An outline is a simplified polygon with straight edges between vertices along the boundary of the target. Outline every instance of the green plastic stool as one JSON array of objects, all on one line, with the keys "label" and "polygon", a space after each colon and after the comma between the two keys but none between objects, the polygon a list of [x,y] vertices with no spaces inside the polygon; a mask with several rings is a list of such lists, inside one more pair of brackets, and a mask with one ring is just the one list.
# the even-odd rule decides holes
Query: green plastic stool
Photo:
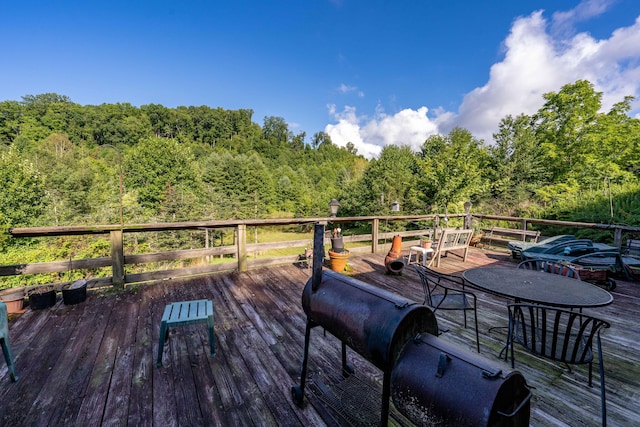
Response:
[{"label": "green plastic stool", "polygon": [[4,302],[0,302],[0,342],[2,349],[12,381],[15,382],[19,379],[15,372],[13,355],[9,339],[8,321],[6,304]]},{"label": "green plastic stool", "polygon": [[215,351],[214,323],[213,304],[211,300],[195,300],[193,301],[177,302],[167,305],[165,308],[161,323],[158,351],[157,362],[158,367],[162,366],[162,362],[163,350],[165,341],[168,337],[169,328],[179,326],[197,323],[207,323],[208,327],[210,350],[210,357],[215,357]]}]

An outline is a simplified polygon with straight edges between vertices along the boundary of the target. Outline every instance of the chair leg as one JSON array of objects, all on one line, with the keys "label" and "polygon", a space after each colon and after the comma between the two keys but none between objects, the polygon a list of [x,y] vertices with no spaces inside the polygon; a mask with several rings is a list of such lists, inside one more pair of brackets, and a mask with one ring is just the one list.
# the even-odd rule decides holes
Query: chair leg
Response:
[{"label": "chair leg", "polygon": [[214,326],[214,322],[213,315],[211,315],[207,320],[209,336],[210,352],[210,357],[214,357],[215,355],[215,345]]},{"label": "chair leg", "polygon": [[9,342],[7,338],[1,339],[1,344],[3,352],[9,373],[13,382],[18,382],[18,376],[16,375],[12,351]]},{"label": "chair leg", "polygon": [[599,369],[600,374],[601,400],[602,424],[603,427],[606,427],[607,423],[606,416],[606,399],[605,378],[604,363],[603,365],[602,350],[600,336],[598,335],[597,341]]},{"label": "chair leg", "polygon": [[505,357],[505,362],[507,361],[509,352],[511,353],[511,364],[512,370],[515,366],[514,353],[513,333],[513,326],[510,319],[510,325],[509,323],[508,331],[507,340],[505,348],[506,348]]},{"label": "chair leg", "polygon": [[162,366],[162,362],[163,350],[166,337],[168,333],[168,329],[167,324],[164,320],[161,324],[159,340],[158,348],[157,363],[156,362],[157,367],[161,367]]},{"label": "chair leg", "polygon": [[477,352],[480,353],[479,335],[478,328],[477,311],[475,310],[474,309],[475,327],[476,340],[477,348]]}]

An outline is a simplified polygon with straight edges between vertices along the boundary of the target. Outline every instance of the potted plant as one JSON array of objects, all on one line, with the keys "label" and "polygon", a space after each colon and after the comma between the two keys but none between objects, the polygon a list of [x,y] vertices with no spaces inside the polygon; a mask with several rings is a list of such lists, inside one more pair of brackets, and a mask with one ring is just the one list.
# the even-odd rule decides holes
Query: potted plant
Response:
[{"label": "potted plant", "polygon": [[63,287],[62,290],[63,301],[65,305],[70,305],[77,304],[86,300],[87,285],[87,280],[81,279]]},{"label": "potted plant", "polygon": [[430,236],[420,236],[420,246],[423,248],[427,249],[431,248],[432,244],[432,240]]},{"label": "potted plant", "polygon": [[341,232],[341,228],[334,228],[331,237],[331,249],[327,252],[329,253],[330,263],[331,269],[337,272],[344,272],[350,252],[344,248],[343,238]]},{"label": "potted plant", "polygon": [[337,253],[341,253],[345,250],[344,248],[343,237],[341,233],[341,228],[334,228],[331,237],[331,249],[332,251]]},{"label": "potted plant", "polygon": [[474,233],[470,241],[469,245],[472,246],[476,246],[481,242],[484,235],[483,230],[480,228],[474,225],[473,230],[474,228]]},{"label": "potted plant", "polygon": [[40,286],[28,292],[29,306],[31,309],[36,310],[52,307],[56,302],[56,292],[53,286]]},{"label": "potted plant", "polygon": [[18,290],[14,291],[11,291],[1,296],[0,300],[6,304],[8,314],[18,313],[23,310],[25,292],[22,290]]}]

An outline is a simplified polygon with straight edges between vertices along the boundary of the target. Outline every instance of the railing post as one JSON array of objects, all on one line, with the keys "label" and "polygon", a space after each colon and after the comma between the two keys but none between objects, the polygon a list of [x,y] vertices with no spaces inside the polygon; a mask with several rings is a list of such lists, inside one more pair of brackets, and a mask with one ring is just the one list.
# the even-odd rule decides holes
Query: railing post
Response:
[{"label": "railing post", "polygon": [[615,227],[614,232],[614,246],[615,246],[620,249],[621,249],[622,245],[622,229],[618,227]]},{"label": "railing post", "polygon": [[327,223],[326,221],[322,222],[319,222],[314,225],[313,253],[312,276],[312,290],[315,292],[318,288],[322,279],[322,272],[324,256],[324,247],[325,231]]},{"label": "railing post", "polygon": [[372,245],[371,249],[373,254],[377,253],[378,249],[379,231],[379,219],[375,217],[372,221],[372,227],[371,231],[372,237]]},{"label": "railing post", "polygon": [[464,205],[465,209],[465,216],[463,221],[464,223],[464,229],[472,229],[473,227],[473,217],[471,213],[471,203],[467,201]]},{"label": "railing post", "polygon": [[123,232],[121,228],[120,230],[114,230],[110,231],[111,260],[112,266],[112,280],[113,286],[123,288],[125,275],[124,268]]},{"label": "railing post", "polygon": [[237,246],[238,266],[238,270],[242,272],[247,271],[248,267],[247,266],[246,238],[246,224],[237,224]]},{"label": "railing post", "polygon": [[[526,219],[522,219],[521,222],[522,226],[522,230],[527,230],[527,223]],[[522,241],[526,241],[526,237],[523,233],[522,237]]]}]

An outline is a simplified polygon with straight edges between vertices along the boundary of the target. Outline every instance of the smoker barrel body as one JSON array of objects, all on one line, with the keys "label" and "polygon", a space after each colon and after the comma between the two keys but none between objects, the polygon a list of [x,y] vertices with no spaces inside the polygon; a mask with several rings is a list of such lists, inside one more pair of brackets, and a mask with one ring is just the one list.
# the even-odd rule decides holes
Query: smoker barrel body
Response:
[{"label": "smoker barrel body", "polygon": [[391,373],[391,395],[396,408],[408,418],[418,425],[495,426],[528,426],[530,417],[530,401],[531,393],[522,374],[518,371],[508,370],[504,367],[477,354],[465,350],[434,336],[424,334],[405,344]]},{"label": "smoker barrel body", "polygon": [[420,333],[438,334],[437,321],[432,311],[427,307],[393,293],[389,292],[353,278],[326,269],[322,274],[322,280],[317,290],[313,291],[311,278],[307,283],[302,294],[302,306],[309,320],[322,327],[384,372],[391,369],[399,352],[405,343]]}]

